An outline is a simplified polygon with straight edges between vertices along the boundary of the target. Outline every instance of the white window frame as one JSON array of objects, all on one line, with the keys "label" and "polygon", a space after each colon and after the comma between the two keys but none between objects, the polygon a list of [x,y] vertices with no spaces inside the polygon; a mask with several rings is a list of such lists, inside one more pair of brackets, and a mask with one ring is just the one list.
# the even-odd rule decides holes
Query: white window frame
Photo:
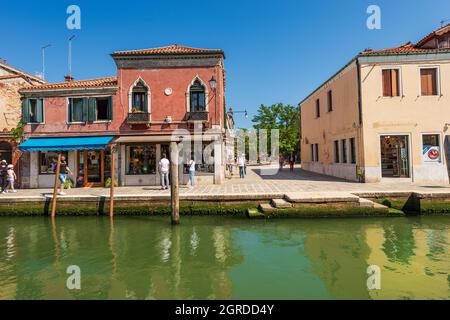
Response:
[{"label": "white window frame", "polygon": [[197,74],[189,84],[186,91],[185,95],[186,99],[186,112],[190,112],[190,91],[191,85],[192,87],[197,79],[205,89],[205,112],[209,112],[209,92],[208,87],[205,82],[201,79],[199,75]]},{"label": "white window frame", "polygon": [[[400,99],[404,97],[403,86],[402,66],[382,66],[380,69],[380,80],[381,78],[380,85],[380,97],[386,99],[396,99],[394,98]],[[384,96],[383,93],[383,71],[385,70],[398,70],[399,72],[399,96],[392,96],[394,97],[388,96]]]},{"label": "white window frame", "polygon": [[[427,65],[423,65],[418,67],[418,75],[419,89],[418,96],[421,97],[427,97],[431,98],[436,97],[440,97],[442,96],[441,87],[440,70],[440,66],[438,65],[433,65],[425,66]],[[437,85],[437,95],[422,95],[421,78],[421,70],[424,69],[436,69],[437,71],[436,77]]]},{"label": "white window frame", "polygon": [[444,163],[444,159],[442,158],[446,155],[443,154],[445,141],[445,135],[444,135],[440,132],[421,132],[420,135],[421,140],[420,143],[421,148],[420,153],[422,156],[423,144],[423,136],[426,135],[438,135],[439,137],[440,157],[439,162],[424,162],[422,158],[422,164],[427,165],[443,165]]},{"label": "white window frame", "polygon": [[147,109],[149,114],[151,115],[151,95],[152,97],[150,86],[143,80],[141,76],[139,76],[135,82],[131,85],[129,89],[128,96],[129,104],[128,102],[129,108],[129,113],[132,113],[133,90],[134,87],[141,81],[147,89]]}]

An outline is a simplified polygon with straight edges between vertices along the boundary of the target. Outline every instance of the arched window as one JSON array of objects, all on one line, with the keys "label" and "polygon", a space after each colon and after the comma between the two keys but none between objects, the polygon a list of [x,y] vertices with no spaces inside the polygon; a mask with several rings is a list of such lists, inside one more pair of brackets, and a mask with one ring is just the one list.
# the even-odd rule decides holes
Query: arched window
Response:
[{"label": "arched window", "polygon": [[134,86],[132,89],[131,96],[131,111],[134,112],[148,112],[148,89],[144,82],[140,79]]},{"label": "arched window", "polygon": [[200,112],[205,111],[206,107],[205,90],[205,88],[198,79],[193,82],[190,88],[190,112]]}]

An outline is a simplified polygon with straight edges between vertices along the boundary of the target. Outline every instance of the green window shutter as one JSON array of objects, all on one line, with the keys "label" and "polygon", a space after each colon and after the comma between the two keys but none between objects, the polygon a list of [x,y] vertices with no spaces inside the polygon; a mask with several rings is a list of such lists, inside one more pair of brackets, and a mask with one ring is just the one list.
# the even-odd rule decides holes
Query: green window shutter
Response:
[{"label": "green window shutter", "polygon": [[44,122],[43,115],[43,99],[37,99],[36,102],[36,119],[38,123],[42,123]]},{"label": "green window shutter", "polygon": [[112,120],[113,114],[113,98],[114,97],[110,96],[108,98],[108,119],[111,120]]},{"label": "green window shutter", "polygon": [[23,99],[22,102],[22,122],[25,123],[25,124],[30,122],[30,114],[29,99]]},{"label": "green window shutter", "polygon": [[90,122],[94,122],[96,119],[95,109],[96,107],[96,99],[91,97],[90,99],[89,97],[89,103],[88,120]]},{"label": "green window shutter", "polygon": [[68,122],[73,122],[73,100],[72,98],[68,98]]},{"label": "green window shutter", "polygon": [[82,120],[83,122],[87,122],[88,120],[88,100],[87,98],[83,98],[82,116]]}]

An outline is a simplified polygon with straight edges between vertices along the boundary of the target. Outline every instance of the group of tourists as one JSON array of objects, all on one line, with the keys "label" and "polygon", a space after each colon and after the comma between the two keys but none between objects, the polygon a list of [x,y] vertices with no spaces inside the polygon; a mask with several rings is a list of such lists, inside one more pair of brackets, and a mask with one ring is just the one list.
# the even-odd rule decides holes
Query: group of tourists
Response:
[{"label": "group of tourists", "polygon": [[2,160],[0,163],[0,181],[1,193],[4,194],[9,192],[16,193],[17,191],[14,187],[15,182],[17,178],[16,174],[14,170],[14,166],[12,164],[8,164],[6,160]]},{"label": "group of tourists", "polygon": [[247,173],[246,170],[247,165],[247,161],[245,155],[241,154],[236,159],[233,155],[229,155],[227,163],[227,167],[231,177],[232,176],[234,175],[234,171],[235,163],[237,163],[237,166],[239,171],[239,175],[240,179],[244,179]]},{"label": "group of tourists", "polygon": [[[165,153],[163,153],[158,165],[158,172],[160,175],[160,180],[161,190],[165,190],[169,188],[170,184],[169,183],[170,161],[167,158]],[[188,186],[193,187],[195,186],[195,181],[196,163],[194,159],[194,157],[192,157],[188,163],[186,165],[188,169],[189,175],[189,181]]]},{"label": "group of tourists", "polygon": [[[294,170],[295,160],[296,162],[295,155],[292,153],[291,153],[288,158],[288,162],[290,167],[290,171],[293,172]],[[286,161],[284,155],[280,154],[279,159],[279,169],[282,170],[283,170],[284,165]]]}]

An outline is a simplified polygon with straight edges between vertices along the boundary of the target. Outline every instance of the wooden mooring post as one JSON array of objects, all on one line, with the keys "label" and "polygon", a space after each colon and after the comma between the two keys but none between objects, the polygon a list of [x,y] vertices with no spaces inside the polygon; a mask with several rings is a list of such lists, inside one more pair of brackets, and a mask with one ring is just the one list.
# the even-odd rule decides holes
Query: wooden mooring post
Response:
[{"label": "wooden mooring post", "polygon": [[171,221],[174,226],[180,223],[179,210],[179,189],[178,166],[179,158],[178,151],[178,147],[177,142],[171,142],[170,145],[171,160],[170,163],[170,175],[171,197],[171,206],[172,212]]},{"label": "wooden mooring post", "polygon": [[51,217],[53,218],[55,217],[56,209],[57,198],[57,194],[59,179],[60,170],[61,160],[62,155],[60,152],[58,155],[57,165],[55,175],[55,181],[53,193],[52,204],[51,213]]},{"label": "wooden mooring post", "polygon": [[112,219],[114,215],[114,197],[115,177],[115,155],[114,157],[115,150],[115,146],[112,146],[111,149],[111,177],[110,194],[109,211],[109,215]]}]

